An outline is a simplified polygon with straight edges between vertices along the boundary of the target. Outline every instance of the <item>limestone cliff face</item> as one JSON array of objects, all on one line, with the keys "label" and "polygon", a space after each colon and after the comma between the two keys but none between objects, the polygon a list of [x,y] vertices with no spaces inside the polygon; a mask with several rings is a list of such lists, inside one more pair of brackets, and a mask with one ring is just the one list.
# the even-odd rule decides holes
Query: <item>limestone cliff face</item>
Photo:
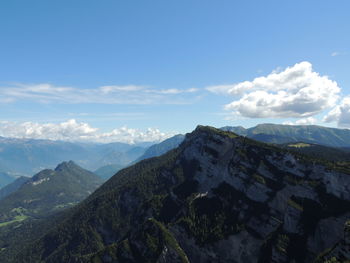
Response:
[{"label": "limestone cliff face", "polygon": [[[346,220],[350,218],[350,175],[337,172],[315,162],[311,162],[287,152],[265,147],[259,143],[255,144],[241,137],[226,136],[203,127],[198,127],[197,131],[187,137],[182,158],[198,163],[198,168],[192,177],[198,184],[193,202],[199,202],[201,198],[204,206],[210,206],[210,200],[217,200],[224,205],[226,201],[231,213],[236,214],[235,223],[243,226],[239,233],[231,235],[218,241],[210,242],[204,245],[205,249],[194,245],[193,240],[184,238],[180,227],[173,227],[182,246],[188,253],[190,259],[194,260],[200,255],[204,261],[233,262],[288,262],[292,260],[299,262],[310,262],[327,249],[331,248],[344,237],[343,227]],[[234,193],[236,198],[228,199],[224,193],[226,187],[230,193]]]},{"label": "limestone cliff face", "polygon": [[[208,127],[199,126],[193,133],[188,134],[179,148],[161,157],[144,161],[120,172],[92,195],[61,227],[63,235],[59,228],[37,243],[35,249],[30,250],[30,254],[45,262],[58,262],[63,259],[67,262],[159,262],[280,262],[322,262],[334,256],[340,260],[350,255],[343,250],[349,243],[349,233],[347,225],[344,237],[344,225],[350,217],[350,176],[316,161],[261,143],[227,132]],[[55,240],[59,250],[45,246],[45,240]]]}]

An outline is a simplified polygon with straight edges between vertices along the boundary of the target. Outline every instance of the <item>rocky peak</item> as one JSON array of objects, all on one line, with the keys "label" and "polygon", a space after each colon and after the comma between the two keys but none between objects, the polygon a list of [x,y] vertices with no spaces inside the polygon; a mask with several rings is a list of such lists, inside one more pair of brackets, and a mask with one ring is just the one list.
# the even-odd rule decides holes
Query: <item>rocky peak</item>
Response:
[{"label": "rocky peak", "polygon": [[79,166],[77,166],[73,161],[69,161],[67,162],[63,162],[58,165],[57,166],[55,169],[56,172],[68,170],[79,168]]},{"label": "rocky peak", "polygon": [[31,184],[36,182],[39,181],[40,181],[47,178],[51,176],[54,172],[52,169],[45,169],[36,174],[29,180],[28,180],[27,184]]},{"label": "rocky peak", "polygon": [[[326,249],[330,247],[343,237],[343,226],[346,219],[350,218],[350,184],[349,175],[332,169],[321,162],[311,161],[304,156],[293,154],[287,151],[231,133],[222,131],[211,127],[198,126],[194,132],[187,135],[184,143],[183,158],[188,161],[190,160],[196,162],[196,168],[190,179],[195,181],[197,194],[192,203],[202,202],[202,206],[211,206],[214,199],[218,203],[230,202],[234,209],[230,213],[237,213],[237,224],[244,224],[246,231],[253,232],[263,240],[272,235],[276,235],[274,243],[270,243],[270,258],[275,262],[286,262],[292,258],[301,262],[310,260]],[[237,199],[229,201],[222,193],[227,190],[235,194]],[[252,249],[249,253],[254,254]],[[304,239],[301,243],[299,239]]]}]

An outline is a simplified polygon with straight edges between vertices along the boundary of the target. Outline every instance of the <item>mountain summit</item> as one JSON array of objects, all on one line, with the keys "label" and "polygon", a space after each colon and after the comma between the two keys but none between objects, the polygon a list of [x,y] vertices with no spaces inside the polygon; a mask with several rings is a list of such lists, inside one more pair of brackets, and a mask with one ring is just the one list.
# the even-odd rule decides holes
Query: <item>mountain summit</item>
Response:
[{"label": "mountain summit", "polygon": [[320,161],[296,154],[228,132],[209,127],[198,126],[194,132],[187,134],[183,143],[177,148],[160,157],[145,160],[121,171],[66,216],[65,220],[38,240],[17,257],[16,262],[255,262],[311,262],[317,259],[320,263],[334,255],[341,260],[348,256],[341,246],[349,240],[344,238],[344,225],[348,226],[350,215],[350,178],[348,174],[336,166],[331,167]]},{"label": "mountain summit", "polygon": [[48,169],[41,171],[28,180],[18,189],[0,201],[0,223],[9,223],[16,219],[20,213],[21,218],[34,217],[41,217],[46,216],[51,213],[54,213],[63,208],[71,206],[82,200],[94,191],[101,183],[101,179],[94,174],[78,166],[73,161],[60,163],[54,170]]}]

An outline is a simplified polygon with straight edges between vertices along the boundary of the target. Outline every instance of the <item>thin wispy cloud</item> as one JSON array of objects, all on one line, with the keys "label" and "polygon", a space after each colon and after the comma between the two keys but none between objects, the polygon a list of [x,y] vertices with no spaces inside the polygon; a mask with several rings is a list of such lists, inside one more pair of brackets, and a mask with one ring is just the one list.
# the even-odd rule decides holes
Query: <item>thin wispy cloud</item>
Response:
[{"label": "thin wispy cloud", "polygon": [[98,121],[105,120],[103,121],[110,120],[128,120],[126,121],[133,120],[145,120],[151,118],[151,117],[143,112],[116,112],[96,113],[86,112],[74,113],[72,112],[67,114],[73,118],[78,117],[84,117],[85,119],[92,120],[100,120]]},{"label": "thin wispy cloud", "polygon": [[57,86],[45,83],[43,84],[20,84],[4,87],[0,87],[0,103],[9,103],[17,101],[32,101],[40,103],[53,103],[76,104],[84,103],[105,104],[187,104],[192,103],[198,90],[193,88],[185,89],[158,89],[142,86],[129,85],[123,86],[103,86],[91,89],[87,89],[71,87]]},{"label": "thin wispy cloud", "polygon": [[335,51],[331,53],[331,56],[334,57],[347,55],[349,53],[342,51],[344,52],[337,51]]},{"label": "thin wispy cloud", "polygon": [[231,95],[234,99],[231,103],[224,105],[224,109],[231,112],[234,116],[238,116],[250,118],[305,118],[310,117],[334,106],[339,98],[340,90],[338,84],[327,76],[322,76],[313,70],[311,62],[304,62],[298,63],[291,67],[276,70],[266,76],[258,77],[251,81],[244,81],[236,84],[228,85],[223,85],[208,87],[207,90],[217,94]]},{"label": "thin wispy cloud", "polygon": [[156,128],[148,128],[144,130],[129,128],[126,126],[116,128],[108,132],[102,132],[98,129],[85,122],[79,122],[74,119],[70,119],[70,120],[58,123],[19,122],[14,122],[4,121],[0,122],[0,136],[6,137],[17,138],[46,139],[52,140],[98,142],[104,143],[115,142],[122,142],[129,143],[161,141],[174,135],[174,133],[165,133]]},{"label": "thin wispy cloud", "polygon": [[341,54],[338,52],[332,52],[331,55],[332,57],[339,56]]}]

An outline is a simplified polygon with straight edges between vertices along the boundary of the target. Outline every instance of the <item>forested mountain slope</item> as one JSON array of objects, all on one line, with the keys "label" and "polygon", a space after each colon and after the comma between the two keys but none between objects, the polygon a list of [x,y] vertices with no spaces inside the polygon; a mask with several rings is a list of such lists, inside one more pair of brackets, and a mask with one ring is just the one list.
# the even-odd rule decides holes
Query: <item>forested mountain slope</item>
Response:
[{"label": "forested mountain slope", "polygon": [[195,131],[188,135],[180,147],[160,157],[145,160],[119,172],[82,203],[74,208],[64,220],[36,242],[30,245],[18,255],[14,262],[249,262],[324,262],[331,257],[336,257],[341,261],[349,256],[349,251],[343,249],[348,241],[348,228],[350,216],[350,179],[348,170],[315,159],[209,127],[198,126]]},{"label": "forested mountain slope", "polygon": [[[9,189],[11,193],[7,194],[0,202],[0,262],[4,262],[2,253],[13,254],[17,247],[22,247],[27,242],[36,236],[40,236],[50,224],[44,221],[51,220],[51,217],[68,208],[72,207],[84,199],[93,192],[96,188],[102,184],[102,180],[96,175],[76,165],[73,161],[60,163],[54,170],[48,169],[42,171],[30,178],[25,178],[19,187],[13,186],[18,189]],[[44,225],[40,225],[43,221]]]}]

